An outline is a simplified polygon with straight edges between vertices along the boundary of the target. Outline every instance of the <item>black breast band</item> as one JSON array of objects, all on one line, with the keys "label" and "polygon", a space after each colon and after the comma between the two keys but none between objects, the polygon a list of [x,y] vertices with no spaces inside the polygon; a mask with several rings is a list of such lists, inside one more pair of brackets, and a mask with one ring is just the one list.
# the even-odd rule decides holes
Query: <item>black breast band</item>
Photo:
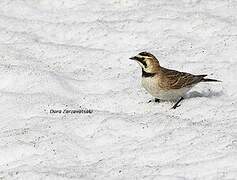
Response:
[{"label": "black breast band", "polygon": [[142,77],[151,77],[155,76],[156,73],[151,73],[145,72],[143,68],[142,69]]}]

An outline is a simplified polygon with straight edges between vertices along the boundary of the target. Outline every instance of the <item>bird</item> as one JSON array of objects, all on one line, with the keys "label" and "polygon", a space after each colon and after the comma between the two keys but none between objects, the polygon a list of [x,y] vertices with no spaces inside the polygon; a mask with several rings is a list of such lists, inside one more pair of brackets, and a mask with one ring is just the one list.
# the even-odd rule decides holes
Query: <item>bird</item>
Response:
[{"label": "bird", "polygon": [[222,82],[219,80],[206,78],[207,74],[201,75],[195,75],[190,73],[177,71],[177,70],[168,69],[161,66],[158,60],[154,55],[149,52],[141,52],[135,56],[128,58],[134,60],[139,64],[142,69],[142,85],[148,93],[155,97],[155,102],[160,102],[160,100],[165,101],[177,101],[172,107],[173,110],[180,106],[180,102],[185,99],[185,94],[192,88],[196,85],[201,82]]}]

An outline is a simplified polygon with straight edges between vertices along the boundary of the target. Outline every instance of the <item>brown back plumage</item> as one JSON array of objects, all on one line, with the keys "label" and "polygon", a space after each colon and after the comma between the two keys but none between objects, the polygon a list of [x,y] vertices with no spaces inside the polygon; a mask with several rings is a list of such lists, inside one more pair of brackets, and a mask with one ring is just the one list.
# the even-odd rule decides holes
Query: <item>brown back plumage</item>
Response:
[{"label": "brown back plumage", "polygon": [[160,80],[160,87],[166,89],[178,89],[192,86],[206,79],[203,78],[207,76],[208,75],[194,75],[189,73],[181,72],[174,70],[172,70],[161,67],[159,72]]}]

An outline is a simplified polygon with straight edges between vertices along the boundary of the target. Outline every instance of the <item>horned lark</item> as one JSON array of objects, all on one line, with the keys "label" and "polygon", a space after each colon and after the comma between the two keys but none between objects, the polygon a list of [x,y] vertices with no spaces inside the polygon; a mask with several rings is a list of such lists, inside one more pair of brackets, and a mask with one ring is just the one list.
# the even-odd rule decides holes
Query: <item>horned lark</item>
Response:
[{"label": "horned lark", "polygon": [[201,82],[220,82],[220,80],[204,78],[208,75],[194,75],[189,73],[181,72],[174,70],[164,68],[160,66],[159,62],[155,56],[150,53],[146,52],[142,52],[135,56],[130,58],[130,59],[138,62],[142,69],[142,84],[145,89],[154,97],[156,102],[158,102],[161,100],[173,101],[177,100],[177,101],[172,108],[174,109],[180,106],[179,103],[184,99],[184,95],[193,87],[197,84]]}]

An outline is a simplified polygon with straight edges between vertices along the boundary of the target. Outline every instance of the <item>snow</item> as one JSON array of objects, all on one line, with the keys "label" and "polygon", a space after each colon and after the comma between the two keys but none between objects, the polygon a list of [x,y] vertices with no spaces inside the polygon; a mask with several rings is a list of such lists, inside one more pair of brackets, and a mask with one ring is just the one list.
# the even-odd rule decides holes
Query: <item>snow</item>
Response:
[{"label": "snow", "polygon": [[[237,61],[236,57],[237,45],[237,2],[233,0],[188,0],[178,1],[152,0],[148,1],[142,0],[100,0],[96,1],[82,0],[0,0],[0,6],[0,138],[0,179],[81,179],[85,180],[94,179],[127,180],[136,179],[157,180],[205,179],[210,180],[237,179],[237,70]],[[177,110],[171,110],[172,102],[146,103],[152,98],[141,86],[141,70],[137,64],[128,59],[144,49],[156,55],[162,65],[166,67],[198,74],[209,74],[210,78],[221,79],[223,83],[202,83],[188,93],[188,97]],[[50,113],[50,110],[65,110],[91,109],[93,113]]]}]

